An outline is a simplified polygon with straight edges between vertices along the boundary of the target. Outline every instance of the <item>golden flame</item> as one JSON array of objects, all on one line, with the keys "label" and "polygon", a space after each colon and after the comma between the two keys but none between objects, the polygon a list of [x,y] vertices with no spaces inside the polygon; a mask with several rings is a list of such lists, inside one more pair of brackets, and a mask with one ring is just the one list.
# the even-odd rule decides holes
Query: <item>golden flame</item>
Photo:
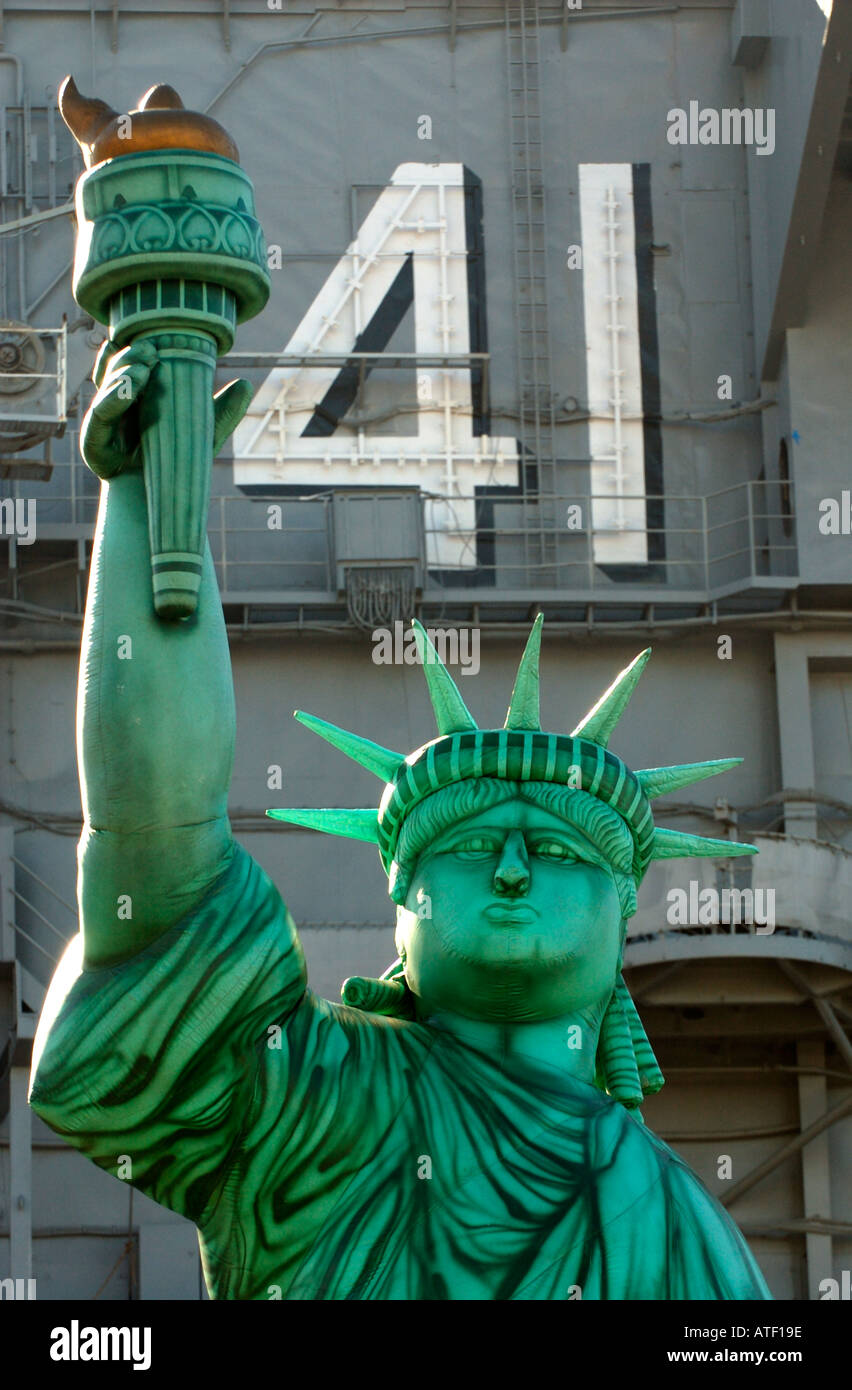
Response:
[{"label": "golden flame", "polygon": [[58,102],[61,115],[80,146],[87,169],[112,157],[142,151],[164,149],[189,149],[214,153],[239,163],[239,153],[234,142],[221,125],[206,114],[186,110],[177,91],[167,84],[155,84],[140,99],[138,108],[122,115],[101,100],[82,95],[69,74],[59,88]]}]

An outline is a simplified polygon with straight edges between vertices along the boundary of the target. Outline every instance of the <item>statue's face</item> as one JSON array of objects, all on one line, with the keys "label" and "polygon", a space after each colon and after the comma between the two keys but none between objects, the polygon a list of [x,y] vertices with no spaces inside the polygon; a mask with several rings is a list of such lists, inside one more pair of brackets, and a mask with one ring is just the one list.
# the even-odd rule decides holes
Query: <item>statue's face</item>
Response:
[{"label": "statue's face", "polygon": [[424,1018],[437,1009],[494,1021],[530,1022],[582,1011],[594,1015],[609,999],[617,974],[623,925],[614,877],[584,833],[559,817],[517,798],[457,823],[443,833],[420,855],[403,908],[398,909],[396,945],[405,962],[406,981],[418,1000],[418,1014]]}]

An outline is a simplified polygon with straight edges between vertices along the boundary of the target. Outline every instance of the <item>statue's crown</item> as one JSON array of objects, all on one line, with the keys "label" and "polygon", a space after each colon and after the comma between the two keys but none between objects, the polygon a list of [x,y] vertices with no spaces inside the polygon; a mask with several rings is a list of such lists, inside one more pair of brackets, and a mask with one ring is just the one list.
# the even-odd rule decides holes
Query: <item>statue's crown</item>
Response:
[{"label": "statue's crown", "polygon": [[539,705],[539,661],[543,617],[538,615],[522,656],[503,729],[479,730],[451,676],[422,625],[412,619],[419,656],[423,665],[440,736],[405,756],[301,711],[294,711],[297,719],[386,783],[378,809],[272,809],[266,815],[307,827],[377,844],[385,871],[390,874],[403,821],[415,805],[431,794],[456,782],[478,777],[553,783],[597,797],[616,811],[628,827],[633,841],[632,873],[637,885],[652,860],[694,856],[715,857],[757,853],[755,846],[654,827],[650,800],[739,765],[741,757],[633,771],[607,748],[608,741],[630,699],[652,651],[646,648],[625,668],[569,736],[541,731]]}]

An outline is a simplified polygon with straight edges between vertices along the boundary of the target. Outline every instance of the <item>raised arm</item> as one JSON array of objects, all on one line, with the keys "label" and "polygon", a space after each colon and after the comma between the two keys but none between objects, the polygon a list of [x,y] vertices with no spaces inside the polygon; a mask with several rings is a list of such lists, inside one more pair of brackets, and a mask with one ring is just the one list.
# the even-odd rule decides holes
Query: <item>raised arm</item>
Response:
[{"label": "raised arm", "polygon": [[[170,624],[159,619],[153,610],[146,507],[138,437],[139,404],[157,360],[154,348],[144,341],[117,354],[105,345],[94,372],[99,391],[84,422],[81,445],[86,461],[103,480],[79,671],[77,737],[84,821],[78,856],[78,897],[87,966],[115,963],[142,950],[194,907],[228,863],[234,848],[226,810],[233,756],[235,721],[231,670],[223,614],[208,544],[198,608],[194,617]],[[251,393],[247,382],[235,382],[216,395],[215,453],[243,415]]]},{"label": "raised arm", "polygon": [[[83,449],[88,463],[104,478],[81,659],[78,705],[78,750],[85,819],[79,854],[79,894],[83,943],[71,942],[52,980],[34,1043],[31,1104],[47,1123],[108,1172],[116,1173],[122,1156],[131,1158],[133,1185],[174,1210],[198,1221],[228,1173],[228,1160],[248,1119],[256,1076],[267,1054],[268,1031],[293,1014],[305,992],[304,960],[293,924],[274,884],[233,837],[225,814],[234,740],[234,707],[227,639],[209,546],[196,614],[183,622],[167,623],[154,614],[144,483],[138,468],[137,408],[157,359],[149,345],[100,359],[95,377],[99,390],[83,429]],[[216,448],[243,411],[250,389],[237,382],[216,398]]]}]

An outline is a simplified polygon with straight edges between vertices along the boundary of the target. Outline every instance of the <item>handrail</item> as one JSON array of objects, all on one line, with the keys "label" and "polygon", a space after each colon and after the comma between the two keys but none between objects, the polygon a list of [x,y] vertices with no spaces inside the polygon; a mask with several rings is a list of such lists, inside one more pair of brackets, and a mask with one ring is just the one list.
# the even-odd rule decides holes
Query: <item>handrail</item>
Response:
[{"label": "handrail", "polygon": [[[349,565],[415,565],[418,587],[452,589],[476,568],[482,597],[511,589],[588,594],[611,588],[613,600],[629,601],[631,590],[692,593],[709,602],[717,593],[768,581],[776,587],[796,587],[797,551],[792,503],[781,504],[781,487],[792,500],[794,485],[778,480],[745,480],[708,494],[624,494],[622,500],[634,512],[635,524],[624,530],[599,524],[614,498],[567,485],[558,494],[522,495],[495,485],[483,493],[449,497],[406,479],[391,487],[370,487],[368,470],[357,470],[350,487],[307,487],[296,495],[284,495],[274,487],[251,494],[219,488],[231,470],[215,469],[208,532],[220,586],[228,602],[273,605],[278,594],[311,593],[306,602],[336,602]],[[56,461],[49,481],[8,477],[0,504],[0,540],[9,540],[11,576],[26,577],[27,541],[14,535],[15,502],[35,500],[35,539],[81,540],[93,534],[100,485],[79,458]],[[411,534],[419,529],[420,541],[410,556],[382,543],[386,530],[379,524],[378,556],[341,549],[335,533],[337,500],[352,493],[420,511],[411,518]],[[535,561],[525,553],[527,536],[550,538],[553,553]],[[643,566],[627,583],[608,573],[608,565]],[[654,503],[662,513],[662,525],[644,525]],[[580,508],[576,527],[568,527],[569,506]],[[265,510],[271,503],[281,510],[273,526]],[[81,550],[73,563],[85,569],[85,556]],[[67,447],[74,449],[76,432],[69,431]]]}]

